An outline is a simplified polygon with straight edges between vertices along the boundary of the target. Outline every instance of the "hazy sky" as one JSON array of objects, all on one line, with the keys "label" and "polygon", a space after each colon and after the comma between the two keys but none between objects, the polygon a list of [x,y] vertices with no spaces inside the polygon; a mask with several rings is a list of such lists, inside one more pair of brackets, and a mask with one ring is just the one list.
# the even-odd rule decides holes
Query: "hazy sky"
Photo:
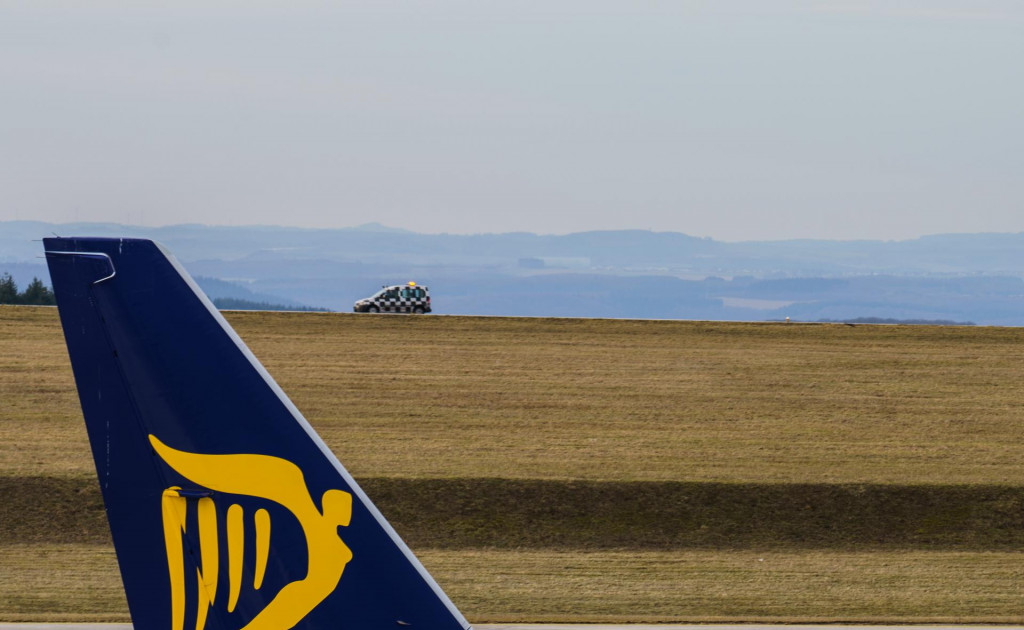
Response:
[{"label": "hazy sky", "polygon": [[425,232],[570,231],[629,228],[677,231],[728,240],[808,237],[897,239],[938,232],[1024,231],[1024,2],[972,0],[769,1],[433,0],[362,0],[357,2],[181,0],[174,2],[0,1],[0,220],[105,221],[157,225],[186,222],[344,227],[373,221]]}]

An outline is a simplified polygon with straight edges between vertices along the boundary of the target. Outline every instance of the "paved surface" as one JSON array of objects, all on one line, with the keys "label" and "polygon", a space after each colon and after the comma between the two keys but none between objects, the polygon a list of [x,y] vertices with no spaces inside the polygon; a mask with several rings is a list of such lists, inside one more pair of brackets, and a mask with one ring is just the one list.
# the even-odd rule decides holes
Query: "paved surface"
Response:
[{"label": "paved surface", "polygon": [[[884,626],[880,625],[781,625],[749,624],[738,625],[720,624],[680,625],[659,624],[655,625],[644,624],[482,624],[473,626],[474,630],[813,630],[821,629],[830,630],[960,630],[967,628],[971,630],[1024,630],[1024,626],[997,626],[915,625]],[[131,630],[131,624],[95,623],[0,623],[0,630]]]},{"label": "paved surface", "polygon": [[695,624],[691,625],[655,624],[515,624],[508,625],[482,624],[473,626],[474,630],[822,630],[966,630],[1024,630],[1019,626],[973,626],[937,625],[901,625],[897,626],[873,625],[839,625],[827,624],[815,625],[811,624],[789,625],[745,624]]},{"label": "paved surface", "polygon": [[841,625],[823,624],[819,625],[807,624],[796,625],[736,624],[695,624],[691,625],[655,624],[514,624],[507,625],[490,624],[473,625],[474,630],[823,630],[981,630],[1024,630],[1021,626],[966,626],[944,625],[901,625],[897,626],[871,625]]}]

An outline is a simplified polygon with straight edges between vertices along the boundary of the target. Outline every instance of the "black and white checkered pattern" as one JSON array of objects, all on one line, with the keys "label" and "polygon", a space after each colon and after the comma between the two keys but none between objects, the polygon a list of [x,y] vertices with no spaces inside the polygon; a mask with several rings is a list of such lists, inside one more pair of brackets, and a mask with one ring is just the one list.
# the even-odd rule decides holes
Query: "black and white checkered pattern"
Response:
[{"label": "black and white checkered pattern", "polygon": [[[386,288],[384,295],[359,301],[355,310],[367,310],[371,305],[376,307],[382,312],[410,313],[420,309],[424,312],[430,312],[429,291],[427,287],[415,285],[394,285]],[[364,308],[360,308],[360,303],[367,303]]]}]

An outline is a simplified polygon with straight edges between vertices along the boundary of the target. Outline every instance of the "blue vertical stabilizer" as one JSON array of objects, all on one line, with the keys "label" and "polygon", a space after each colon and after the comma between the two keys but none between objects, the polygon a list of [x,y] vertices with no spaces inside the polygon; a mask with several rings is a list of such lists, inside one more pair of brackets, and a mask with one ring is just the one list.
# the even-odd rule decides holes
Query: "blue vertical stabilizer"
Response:
[{"label": "blue vertical stabilizer", "polygon": [[407,626],[425,630],[466,630],[468,624],[323,442],[175,259],[157,243],[140,239],[52,238],[44,239],[48,264],[135,630],[285,630],[292,628],[355,630],[393,630]]}]

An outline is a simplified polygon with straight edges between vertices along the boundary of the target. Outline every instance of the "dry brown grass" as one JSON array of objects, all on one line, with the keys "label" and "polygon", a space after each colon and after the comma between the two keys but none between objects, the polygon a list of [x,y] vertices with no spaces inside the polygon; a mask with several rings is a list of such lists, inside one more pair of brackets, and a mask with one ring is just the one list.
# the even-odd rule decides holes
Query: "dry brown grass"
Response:
[{"label": "dry brown grass", "polygon": [[0,545],[0,619],[7,621],[128,621],[127,604],[113,549],[109,546],[83,545]]},{"label": "dry brown grass", "polygon": [[[967,553],[699,552],[460,551],[421,550],[419,554],[425,565],[472,622],[583,621],[681,622],[735,620],[775,622],[848,622],[949,623],[1024,623],[1024,553]],[[111,548],[79,545],[0,547],[0,619],[11,621],[128,621],[126,606]]]},{"label": "dry brown grass", "polygon": [[0,306],[0,474],[48,471],[58,474],[92,474],[93,468],[88,443],[61,328],[55,308]]},{"label": "dry brown grass", "polygon": [[[682,480],[744,482],[1024,484],[1024,400],[1020,386],[1024,372],[1024,328],[918,327],[393,316],[229,312],[227,317],[354,475],[371,477],[484,477],[611,480]],[[4,307],[0,309],[0,475],[92,475],[92,466],[55,309]]]},{"label": "dry brown grass", "polygon": [[1024,618],[1024,553],[949,553],[731,552],[503,552],[481,551],[472,553],[423,552],[422,561],[473,621],[587,621],[674,622],[716,621],[815,622],[925,622],[1020,623]]},{"label": "dry brown grass", "polygon": [[[517,485],[487,479],[553,480],[727,482],[730,488],[695,485],[691,491],[719,493],[695,515],[728,533],[745,511],[760,514],[771,484],[811,484],[803,490],[819,493],[817,528],[831,528],[829,497],[860,491],[855,487],[829,489],[828,484],[897,484],[913,495],[923,484],[952,497],[987,483],[1002,516],[1015,514],[1024,477],[1024,395],[1024,329],[378,316],[231,312],[227,317],[355,476],[377,479],[378,493],[387,494],[388,480],[427,479],[424,492],[438,484],[498,484],[500,492],[520,492]],[[1024,622],[1024,554],[971,547],[956,551],[779,549],[758,552],[738,550],[729,535],[717,550],[417,549],[422,560],[472,621],[771,621]],[[0,473],[17,489],[40,477],[78,498],[83,514],[100,513],[81,485],[94,472],[55,309],[1,307],[0,312]],[[0,542],[0,620],[128,620],[112,550],[106,545]],[[790,522],[771,511],[763,528],[789,531]],[[659,498],[646,505],[652,522],[665,520]],[[810,518],[791,500],[792,523]],[[665,484],[647,484],[656,498],[668,492]],[[920,532],[911,528],[904,544],[914,546]],[[25,523],[5,524],[0,535],[9,535]],[[834,500],[833,512],[843,515],[847,500]],[[971,521],[954,506],[950,518]],[[572,483],[554,489],[579,494]],[[463,506],[461,513],[471,521],[476,513]],[[759,490],[744,495],[740,483]],[[685,522],[690,511],[671,517]]]}]

